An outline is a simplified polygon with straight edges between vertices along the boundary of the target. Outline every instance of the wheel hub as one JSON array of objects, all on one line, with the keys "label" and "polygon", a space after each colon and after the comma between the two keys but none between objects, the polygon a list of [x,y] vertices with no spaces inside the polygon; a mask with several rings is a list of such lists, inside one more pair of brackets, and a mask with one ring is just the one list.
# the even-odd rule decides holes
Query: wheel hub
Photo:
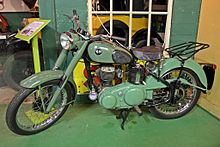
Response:
[{"label": "wheel hub", "polygon": [[176,89],[175,96],[175,100],[177,101],[184,98],[186,95],[185,89],[181,86],[180,85],[179,89]]},{"label": "wheel hub", "polygon": [[33,72],[32,69],[28,68],[26,69],[25,69],[24,73],[26,76],[30,76]]},{"label": "wheel hub", "polygon": [[[38,97],[36,101],[32,103],[32,108],[34,111],[38,111],[43,112],[43,105],[41,99]],[[44,100],[43,100],[46,107],[48,106],[49,102],[48,98],[44,98]]]}]

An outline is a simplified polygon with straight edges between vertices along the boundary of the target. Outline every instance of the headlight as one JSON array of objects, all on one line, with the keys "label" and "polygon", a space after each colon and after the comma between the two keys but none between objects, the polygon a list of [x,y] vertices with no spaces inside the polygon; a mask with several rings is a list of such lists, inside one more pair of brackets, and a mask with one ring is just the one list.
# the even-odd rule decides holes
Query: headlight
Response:
[{"label": "headlight", "polygon": [[67,50],[70,49],[71,43],[69,38],[70,38],[66,33],[62,33],[60,37],[61,46],[65,49]]},{"label": "headlight", "polygon": [[69,32],[62,33],[60,37],[60,39],[61,45],[64,49],[69,50],[73,49],[75,47],[75,43],[80,40],[79,39],[79,38],[78,34],[74,33],[73,33],[69,31]]}]

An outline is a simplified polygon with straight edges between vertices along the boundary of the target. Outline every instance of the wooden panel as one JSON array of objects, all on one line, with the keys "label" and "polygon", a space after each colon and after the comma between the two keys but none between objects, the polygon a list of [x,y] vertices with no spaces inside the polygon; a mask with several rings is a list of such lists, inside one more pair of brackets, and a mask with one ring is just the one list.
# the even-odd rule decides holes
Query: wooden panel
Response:
[{"label": "wooden panel", "polygon": [[73,25],[69,19],[65,16],[63,15],[65,14],[71,16],[72,16],[72,11],[75,9],[79,15],[80,21],[80,23],[81,27],[87,30],[88,22],[87,18],[88,14],[87,7],[87,0],[56,0],[56,4],[55,2],[56,8],[56,16],[57,28],[58,32],[63,32],[68,30],[73,27]]},{"label": "wooden panel", "polygon": [[51,21],[43,31],[42,35],[43,53],[44,59],[45,69],[50,69],[54,64],[57,57],[57,53],[59,46],[58,38],[56,22],[55,7],[55,0],[39,0],[40,12],[39,10],[40,16],[40,18],[44,19],[48,19],[51,20]]},{"label": "wooden panel", "polygon": [[217,64],[218,68],[217,67],[216,74],[214,84],[212,90],[211,90],[209,95],[205,96],[201,99],[200,104],[209,111],[220,118],[220,76],[219,78],[220,72],[220,68],[219,70],[220,64],[220,43],[219,38],[220,32],[220,28],[219,24],[220,24],[219,16],[220,12],[219,5],[219,0],[211,0],[213,1],[207,0],[203,0],[202,3],[200,19],[199,25],[198,40],[198,41],[203,42],[205,42],[210,44],[210,48],[206,50],[199,53],[196,57],[198,60],[202,60],[204,62],[209,62]]},{"label": "wooden panel", "polygon": [[49,68],[53,67],[55,61],[58,53],[61,48],[59,40],[59,36],[61,32],[68,31],[73,26],[70,20],[68,20],[66,16],[63,15],[66,14],[72,16],[72,10],[75,9],[77,10],[80,16],[80,19],[82,27],[87,29],[87,0],[45,0],[39,0],[40,10],[40,17],[43,19],[50,19],[51,21],[47,28],[47,29],[44,30],[43,35],[43,53],[45,61],[45,65],[46,69],[51,69]]},{"label": "wooden panel", "polygon": [[170,45],[174,45],[180,43],[188,41],[195,41],[196,39],[198,27],[198,21],[199,17],[200,7],[201,0],[178,0],[174,0],[173,11],[172,21],[171,28],[171,34]]}]

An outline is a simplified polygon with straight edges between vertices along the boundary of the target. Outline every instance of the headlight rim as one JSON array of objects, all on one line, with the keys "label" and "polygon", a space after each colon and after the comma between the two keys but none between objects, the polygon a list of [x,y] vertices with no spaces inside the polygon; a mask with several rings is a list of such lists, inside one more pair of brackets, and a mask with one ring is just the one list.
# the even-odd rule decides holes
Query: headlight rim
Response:
[{"label": "headlight rim", "polygon": [[[71,46],[71,42],[70,38],[67,34],[66,32],[65,32],[61,34],[60,37],[60,43],[63,49],[68,50],[69,50]],[[66,43],[64,43],[65,40]],[[66,44],[66,45],[65,46],[65,44]]]}]

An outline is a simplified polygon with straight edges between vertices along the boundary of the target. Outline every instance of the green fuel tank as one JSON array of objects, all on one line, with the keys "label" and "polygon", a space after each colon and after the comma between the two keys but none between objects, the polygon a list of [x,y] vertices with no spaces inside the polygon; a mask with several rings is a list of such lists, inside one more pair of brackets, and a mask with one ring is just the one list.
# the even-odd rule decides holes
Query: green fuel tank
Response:
[{"label": "green fuel tank", "polygon": [[88,46],[88,54],[92,61],[103,63],[121,64],[125,64],[130,63],[133,59],[133,58],[130,52],[127,50],[121,47],[120,47],[114,43],[103,41],[96,41],[92,43]]}]

